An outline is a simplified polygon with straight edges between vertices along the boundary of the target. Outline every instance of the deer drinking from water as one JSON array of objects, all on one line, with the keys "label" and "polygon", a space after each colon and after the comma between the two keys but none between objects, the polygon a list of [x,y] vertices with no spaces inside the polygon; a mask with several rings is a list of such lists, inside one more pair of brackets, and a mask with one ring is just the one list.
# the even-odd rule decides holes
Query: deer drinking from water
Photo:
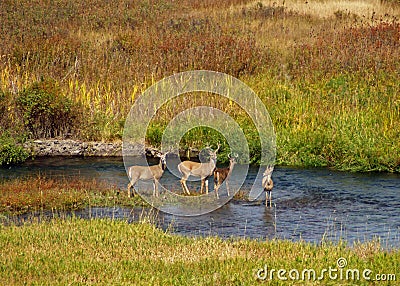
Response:
[{"label": "deer drinking from water", "polygon": [[191,161],[184,161],[178,164],[178,169],[182,175],[182,177],[180,181],[182,185],[184,191],[190,196],[190,192],[187,186],[186,182],[190,175],[197,177],[200,177],[201,181],[201,188],[200,193],[203,194],[204,184],[206,187],[206,194],[208,194],[208,178],[212,175],[216,165],[217,155],[216,155],[220,147],[219,143],[217,149],[213,152],[211,148],[208,148],[210,157],[208,163],[202,163]]},{"label": "deer drinking from water", "polygon": [[269,165],[266,169],[263,174],[262,182],[262,186],[264,190],[266,193],[266,207],[272,207],[272,191],[274,184],[271,178],[274,167]]},{"label": "deer drinking from water", "polygon": [[133,188],[133,195],[135,194],[134,185],[140,180],[149,180],[154,179],[153,186],[153,196],[159,196],[158,189],[158,183],[163,174],[166,167],[166,156],[168,153],[163,154],[158,152],[155,156],[160,158],[159,164],[151,166],[132,166],[128,168],[128,174],[130,181],[127,187],[128,189],[128,197],[132,196],[131,195],[131,188]]},{"label": "deer drinking from water", "polygon": [[228,180],[232,172],[233,168],[236,163],[237,155],[234,156],[228,155],[230,163],[228,167],[224,168],[215,168],[214,173],[214,185],[215,193],[218,200],[219,196],[218,191],[224,181],[226,181],[227,194],[229,197],[229,187]]}]

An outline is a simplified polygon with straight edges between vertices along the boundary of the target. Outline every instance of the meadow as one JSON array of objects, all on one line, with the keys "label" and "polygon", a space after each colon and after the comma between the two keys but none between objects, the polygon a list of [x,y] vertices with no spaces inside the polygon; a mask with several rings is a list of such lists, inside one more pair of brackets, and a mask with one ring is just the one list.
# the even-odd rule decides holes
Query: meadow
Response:
[{"label": "meadow", "polygon": [[[74,284],[85,285],[122,285],[257,285],[261,284],[286,285],[290,284],[313,285],[394,285],[398,279],[400,260],[399,250],[382,251],[378,241],[363,243],[348,246],[344,243],[334,244],[325,241],[319,245],[281,240],[252,240],[244,238],[234,238],[225,240],[217,237],[184,237],[172,234],[170,230],[163,231],[153,225],[150,218],[139,223],[131,224],[121,220],[102,219],[86,220],[74,218],[64,220],[56,219],[40,224],[27,224],[23,227],[15,226],[0,226],[0,246],[2,253],[0,260],[0,284],[5,285],[47,284],[56,285]],[[287,281],[278,278],[278,269],[285,269],[287,273],[280,273]],[[313,269],[316,273],[303,272]],[[300,278],[296,280],[296,270]],[[329,275],[328,268],[333,270]],[[365,276],[373,281],[368,281]]]},{"label": "meadow", "polygon": [[[282,2],[233,0],[219,1],[163,1],[145,0],[112,2],[102,0],[80,1],[20,1],[6,0],[0,4],[1,29],[0,34],[0,130],[13,145],[29,139],[54,137],[109,141],[120,140],[126,116],[135,99],[148,87],[164,77],[179,72],[198,69],[220,71],[236,77],[248,84],[259,96],[269,111],[277,133],[277,164],[307,166],[327,166],[342,170],[400,172],[400,97],[399,65],[400,61],[400,6],[398,1],[365,0],[361,1],[302,1],[291,0]],[[160,135],[171,117],[199,103],[221,109],[238,121],[248,138],[253,163],[259,161],[259,142],[251,121],[244,112],[227,100],[201,94],[177,99],[159,110],[148,131],[147,143],[156,146],[160,143]],[[201,147],[204,142],[216,143],[216,134],[204,129],[194,136],[189,134],[182,141],[182,148]],[[21,150],[3,149],[0,153],[4,158],[2,163],[16,162],[27,157]]]}]

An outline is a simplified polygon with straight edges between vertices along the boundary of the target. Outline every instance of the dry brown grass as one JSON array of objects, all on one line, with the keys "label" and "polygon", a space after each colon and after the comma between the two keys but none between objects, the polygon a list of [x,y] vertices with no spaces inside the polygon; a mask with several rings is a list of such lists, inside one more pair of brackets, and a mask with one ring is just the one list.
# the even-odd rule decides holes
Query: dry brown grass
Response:
[{"label": "dry brown grass", "polygon": [[[90,203],[92,206],[97,204],[104,205],[111,203],[116,203],[119,199],[116,188],[99,180],[80,178],[52,178],[39,175],[30,177],[0,181],[0,213],[16,214],[47,210],[63,211],[76,209],[84,207]],[[125,200],[129,204],[125,197],[120,201]]]},{"label": "dry brown grass", "polygon": [[[378,0],[313,0],[309,1],[289,0],[284,2],[284,6],[288,9],[303,15],[307,15],[318,18],[329,18],[333,19],[342,16],[346,17],[348,16],[354,19],[360,18],[366,21],[379,20],[393,20],[395,17],[400,18],[400,7],[384,1]],[[272,5],[275,1],[262,1],[260,2],[266,5]]]}]

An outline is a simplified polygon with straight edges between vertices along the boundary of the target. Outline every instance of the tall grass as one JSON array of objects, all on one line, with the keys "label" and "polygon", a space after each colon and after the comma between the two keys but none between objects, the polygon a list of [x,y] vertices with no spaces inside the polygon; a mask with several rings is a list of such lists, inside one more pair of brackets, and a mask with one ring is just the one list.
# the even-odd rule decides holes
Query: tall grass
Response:
[{"label": "tall grass", "polygon": [[[396,127],[399,123],[398,73],[400,60],[400,6],[394,1],[317,1],[304,3],[297,1],[274,2],[264,1],[218,1],[218,8],[213,0],[200,3],[190,1],[123,1],[118,3],[100,0],[82,1],[9,1],[0,3],[2,25],[0,29],[0,91],[0,110],[8,110],[0,118],[4,130],[18,126],[19,130],[26,131],[25,123],[20,120],[20,111],[16,103],[22,91],[43,80],[54,80],[60,88],[60,93],[74,103],[79,115],[79,128],[71,133],[80,140],[117,140],[121,138],[124,120],[137,96],[153,83],[173,73],[196,69],[207,69],[228,73],[245,81],[261,96],[272,116],[278,136],[278,161],[283,164],[333,166],[340,169],[400,171]],[[212,97],[191,99],[181,97],[160,110],[152,123],[151,134],[157,134],[176,111],[191,107],[197,102],[214,106],[226,111],[251,132],[251,123],[243,111],[229,102]],[[187,147],[196,146],[196,142],[187,141]],[[148,139],[153,144],[160,144],[153,138]]]},{"label": "tall grass", "polygon": [[[64,220],[55,219],[47,223],[26,225],[22,227],[12,226],[0,226],[0,246],[2,250],[1,261],[0,281],[3,285],[46,284],[50,281],[52,285],[81,284],[187,285],[252,285],[260,283],[274,283],[274,285],[286,285],[290,282],[309,285],[334,284],[340,283],[349,284],[370,283],[362,279],[362,271],[369,268],[372,272],[371,278],[375,279],[375,274],[395,274],[398,280],[399,250],[381,251],[378,241],[354,246],[324,244],[319,246],[303,242],[295,242],[275,240],[259,241],[244,239],[223,240],[217,237],[195,238],[178,236],[158,229],[148,223],[129,224],[125,221],[115,220],[85,220],[72,218]],[[342,257],[349,263],[344,269],[359,269],[361,279],[340,279],[339,271],[337,280],[330,280],[327,272],[323,280],[283,281],[277,279],[276,272],[273,280],[259,281],[256,276],[259,269],[297,269],[300,273],[304,269],[314,269],[319,275],[323,269],[338,269],[337,260]],[[392,286],[394,282],[392,277],[391,281],[384,281],[379,284]]]},{"label": "tall grass", "polygon": [[400,86],[397,78],[377,73],[373,79],[363,78],[357,73],[338,76],[316,83],[305,82],[301,85],[289,87],[276,82],[266,81],[264,76],[253,83],[257,85],[268,85],[261,97],[269,108],[277,133],[278,163],[302,166],[325,166],[334,167],[341,170],[364,171],[382,171],[399,172],[400,155],[399,150],[400,146],[398,141],[399,131],[398,126],[400,117],[399,94]]}]

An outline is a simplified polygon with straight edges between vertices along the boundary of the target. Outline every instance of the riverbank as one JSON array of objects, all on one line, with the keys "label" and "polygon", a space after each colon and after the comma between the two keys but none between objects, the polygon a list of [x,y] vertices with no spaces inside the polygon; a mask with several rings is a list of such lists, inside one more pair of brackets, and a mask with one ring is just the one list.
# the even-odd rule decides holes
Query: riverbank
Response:
[{"label": "riverbank", "polygon": [[[91,142],[86,142],[78,140],[66,139],[44,139],[40,140],[30,140],[23,144],[24,149],[33,157],[56,156],[84,156],[114,157],[122,157],[122,141],[106,142],[93,141]],[[199,150],[195,148],[191,148],[188,150],[180,150],[180,156],[183,157],[187,156],[191,158],[198,156]],[[146,147],[145,152],[147,156],[153,157],[159,150],[151,147]],[[137,153],[143,147],[138,144],[130,147],[130,151]]]},{"label": "riverbank", "polygon": [[122,142],[85,142],[77,140],[67,139],[63,140],[59,139],[45,139],[41,140],[32,140],[22,144],[27,151],[34,156],[103,156],[122,156]]},{"label": "riverbank", "polygon": [[53,285],[76,284],[74,283],[109,285],[122,284],[147,285],[249,285],[272,282],[276,285],[285,285],[289,282],[305,283],[309,285],[332,284],[362,284],[381,279],[380,285],[392,285],[399,278],[400,250],[382,251],[377,240],[348,246],[344,243],[334,244],[323,242],[319,245],[302,242],[292,242],[284,240],[255,240],[234,238],[226,240],[216,237],[183,237],[159,229],[146,219],[138,223],[130,224],[126,221],[106,219],[86,220],[73,218],[63,220],[55,219],[45,223],[34,223],[21,226],[0,226],[0,248],[2,249],[0,279],[1,285],[45,284],[51,281]]}]

